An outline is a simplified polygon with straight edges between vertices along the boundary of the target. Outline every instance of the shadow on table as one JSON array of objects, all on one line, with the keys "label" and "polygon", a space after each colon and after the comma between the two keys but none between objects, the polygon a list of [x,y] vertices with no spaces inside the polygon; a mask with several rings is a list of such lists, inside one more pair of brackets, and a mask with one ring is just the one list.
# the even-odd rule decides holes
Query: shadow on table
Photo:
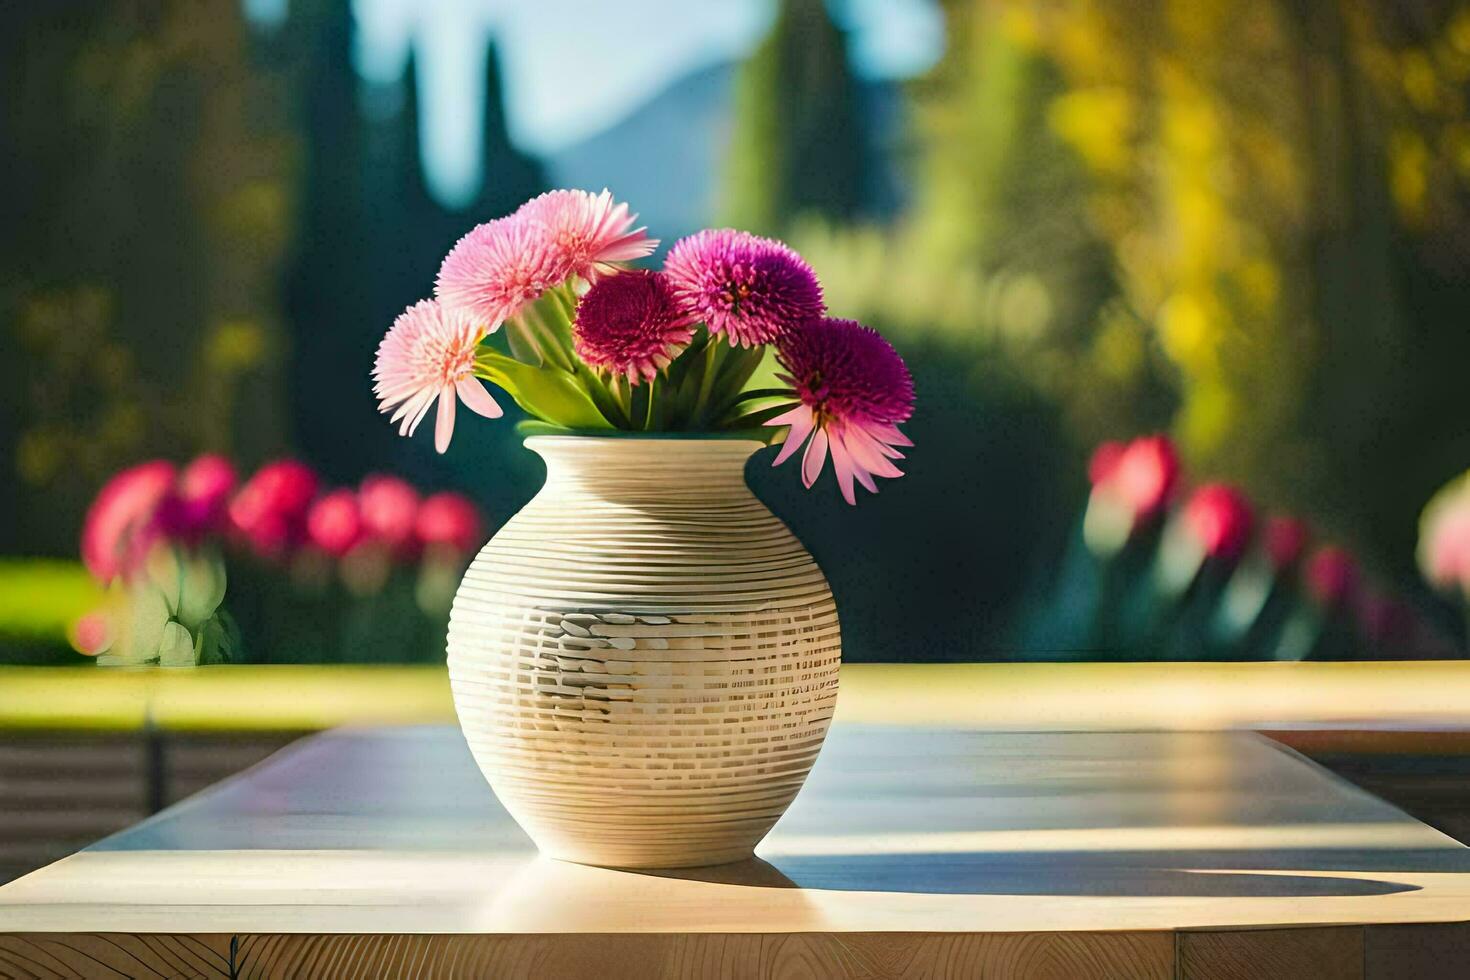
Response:
[{"label": "shadow on table", "polygon": [[[1233,852],[1163,852],[1108,853],[1050,852],[1043,854],[987,853],[949,853],[886,855],[819,855],[779,856],[708,868],[637,870],[630,873],[666,878],[754,887],[927,894],[1102,896],[1107,897],[1340,897],[1394,894],[1419,890],[1417,885],[1359,876],[1362,871],[1446,871],[1444,852],[1434,852],[1432,861],[1412,860],[1413,852],[1398,852],[1399,861],[1360,852],[1345,860],[1343,854],[1290,852],[1290,857],[1261,863],[1259,851],[1249,856],[1259,864],[1280,864],[1279,873],[1263,866],[1251,871],[1237,870],[1248,858]],[[1470,870],[1469,851],[1463,869]],[[1292,873],[1308,870],[1322,874]]]},{"label": "shadow on table", "polygon": [[[1418,886],[1366,877],[1345,870],[1325,869],[1321,876],[1286,872],[1264,873],[1211,867],[1222,863],[1218,853],[1143,852],[1107,855],[1107,861],[1092,860],[1097,855],[1065,852],[1029,855],[1010,853],[956,853],[888,855],[812,855],[772,857],[773,866],[796,887],[829,890],[967,895],[1033,895],[1128,897],[1330,897],[1384,895],[1418,890]],[[1293,870],[1304,870],[1303,864],[1292,862]]]}]

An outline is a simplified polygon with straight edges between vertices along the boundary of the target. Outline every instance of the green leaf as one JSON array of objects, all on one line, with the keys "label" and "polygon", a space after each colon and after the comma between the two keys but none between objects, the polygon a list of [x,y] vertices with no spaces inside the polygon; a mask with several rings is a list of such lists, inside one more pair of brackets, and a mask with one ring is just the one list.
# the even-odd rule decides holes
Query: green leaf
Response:
[{"label": "green leaf", "polygon": [[501,332],[505,335],[506,342],[513,358],[528,364],[539,366],[544,362],[540,349],[529,334],[528,328],[517,318],[513,318],[504,324]]},{"label": "green leaf", "polygon": [[734,348],[719,370],[710,398],[711,416],[719,417],[741,393],[763,362],[766,352],[764,347],[750,348]]},{"label": "green leaf", "polygon": [[197,662],[193,637],[184,626],[171,620],[164,628],[158,652],[160,666],[171,667],[195,666]]},{"label": "green leaf", "polygon": [[[716,424],[720,428],[730,428],[739,429],[758,425],[762,425],[791,409],[793,405],[793,401],[789,393],[777,398],[765,397],[747,402],[738,403]],[[777,426],[774,431],[780,431]]]},{"label": "green leaf", "polygon": [[571,428],[590,429],[607,429],[612,427],[574,375],[550,365],[538,367],[496,353],[482,351],[477,360],[477,374],[502,388],[529,414],[538,419]]},{"label": "green leaf", "polygon": [[631,428],[632,423],[608,388],[604,380],[579,359],[575,363],[576,376],[591,399],[609,425],[616,428]]}]

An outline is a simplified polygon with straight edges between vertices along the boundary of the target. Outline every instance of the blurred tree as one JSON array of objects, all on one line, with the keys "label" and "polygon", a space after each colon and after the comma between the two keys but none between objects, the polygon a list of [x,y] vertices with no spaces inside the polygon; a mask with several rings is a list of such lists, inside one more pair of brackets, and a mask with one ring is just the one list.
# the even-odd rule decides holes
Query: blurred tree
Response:
[{"label": "blurred tree", "polygon": [[250,50],[238,2],[197,2],[68,2],[0,5],[0,154],[7,162],[8,189],[0,205],[0,318],[15,354],[4,359],[4,511],[14,518],[0,526],[0,548],[37,553],[70,553],[86,501],[107,474],[141,456],[227,450],[250,456],[278,447],[282,428],[274,281],[290,234],[289,140],[248,61]]},{"label": "blurred tree", "polygon": [[[297,49],[297,121],[303,138],[299,233],[286,284],[286,303],[292,329],[291,398],[294,445],[334,480],[359,471],[371,448],[356,439],[344,439],[344,433],[358,433],[373,404],[366,372],[383,326],[373,301],[378,279],[367,268],[372,246],[367,195],[368,133],[361,109],[358,78],[350,56],[356,30],[351,5],[334,0],[305,0],[292,4],[287,26]],[[393,208],[394,199],[385,199],[379,206]]]},{"label": "blurred tree", "polygon": [[1174,426],[1187,453],[1203,471],[1240,480],[1269,502],[1298,508],[1367,550],[1377,563],[1410,572],[1414,507],[1470,452],[1470,432],[1463,424],[1463,368],[1470,358],[1470,334],[1458,325],[1469,312],[1465,177],[1470,174],[1470,129],[1465,128],[1466,83],[1470,76],[1470,15],[1462,3],[1275,2],[1158,0],[1130,3],[1095,1],[1066,8],[1037,4],[1027,30],[1069,80],[1054,108],[1053,123],[1094,172],[1094,225],[1113,250],[1126,304],[1154,333],[1177,373],[1182,410]]},{"label": "blurred tree", "polygon": [[520,151],[511,141],[505,112],[503,82],[497,45],[492,39],[486,52],[485,99],[482,133],[483,185],[472,210],[473,220],[482,221],[509,213],[526,200],[546,189],[547,179],[540,162]]},{"label": "blurred tree", "polygon": [[721,222],[767,235],[781,232],[795,216],[809,214],[835,220],[863,215],[871,195],[871,152],[863,130],[859,89],[848,62],[846,37],[832,19],[823,0],[781,0],[772,31],[748,61],[741,66],[735,84],[734,120],[720,210]]}]

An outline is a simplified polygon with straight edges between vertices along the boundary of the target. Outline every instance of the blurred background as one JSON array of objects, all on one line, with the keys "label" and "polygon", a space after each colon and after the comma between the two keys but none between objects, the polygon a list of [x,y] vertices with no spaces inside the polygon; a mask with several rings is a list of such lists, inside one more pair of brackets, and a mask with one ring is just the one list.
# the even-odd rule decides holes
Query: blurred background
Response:
[{"label": "blurred background", "polygon": [[[461,233],[549,187],[612,188],[666,244],[705,225],[731,225],[787,239],[816,266],[834,312],[878,326],[912,364],[919,394],[908,475],[850,510],[827,481],[808,494],[790,471],[752,464],[752,486],[818,555],[838,595],[849,661],[1463,658],[1469,563],[1426,558],[1419,517],[1432,496],[1470,465],[1470,4],[1355,0],[633,0],[620,4],[486,0],[71,0],[0,6],[0,350],[0,663],[88,664],[84,613],[106,599],[78,558],[85,514],[109,479],[146,461],[229,463],[229,515],[283,486],[272,461],[296,459],[298,533],[225,535],[225,619],[207,627],[221,658],[246,662],[443,661],[442,624],[467,534],[486,536],[538,489],[542,467],[505,422],[466,425],[442,458],[427,438],[403,439],[376,413],[368,375],[381,333],[406,305],[429,294],[441,257]],[[419,510],[445,490],[468,497],[476,513]],[[369,488],[399,490],[375,524]],[[133,478],[117,495],[158,501]]]}]

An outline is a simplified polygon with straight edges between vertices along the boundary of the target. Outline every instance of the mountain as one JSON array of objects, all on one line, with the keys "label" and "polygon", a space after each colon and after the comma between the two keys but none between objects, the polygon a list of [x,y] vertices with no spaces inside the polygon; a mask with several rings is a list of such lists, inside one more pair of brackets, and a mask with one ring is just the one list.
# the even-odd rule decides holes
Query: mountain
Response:
[{"label": "mountain", "polygon": [[[710,224],[724,168],[722,158],[731,131],[732,87],[738,64],[731,62],[706,67],[677,81],[610,127],[544,159],[551,185],[599,190],[605,186],[640,212],[640,221],[666,242]],[[900,89],[892,83],[869,83],[863,87],[863,113],[883,164],[877,186],[872,189],[871,215],[881,218],[896,212],[904,196],[897,158],[906,121]]]}]

